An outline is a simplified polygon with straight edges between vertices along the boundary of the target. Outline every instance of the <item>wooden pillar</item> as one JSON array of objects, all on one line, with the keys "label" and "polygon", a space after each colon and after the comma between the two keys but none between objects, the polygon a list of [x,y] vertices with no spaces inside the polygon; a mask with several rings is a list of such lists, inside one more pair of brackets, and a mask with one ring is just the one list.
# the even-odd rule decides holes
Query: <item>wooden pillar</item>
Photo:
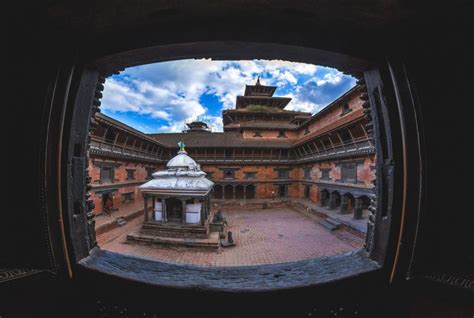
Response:
[{"label": "wooden pillar", "polygon": [[236,186],[234,185],[231,187],[233,188],[232,193],[232,199],[235,199],[235,190]]},{"label": "wooden pillar", "polygon": [[354,216],[353,214],[354,219],[362,219],[363,209],[362,204],[362,200],[360,197],[356,197],[358,198],[355,198],[354,207]]},{"label": "wooden pillar", "polygon": [[164,198],[162,198],[162,222],[165,223],[167,222],[167,216],[166,203],[166,199]]},{"label": "wooden pillar", "polygon": [[246,200],[246,191],[247,193],[246,188],[247,190],[247,185],[243,185],[243,199]]},{"label": "wooden pillar", "polygon": [[148,220],[148,213],[147,209],[148,197],[145,193],[144,195],[144,222],[147,222]]},{"label": "wooden pillar", "polygon": [[340,212],[343,214],[347,212],[348,208],[348,196],[344,195],[342,196],[341,197],[341,203]]},{"label": "wooden pillar", "polygon": [[152,205],[151,220],[153,221],[157,220],[155,218],[155,210],[156,202],[155,204],[156,199],[155,196],[150,197],[152,198]]}]

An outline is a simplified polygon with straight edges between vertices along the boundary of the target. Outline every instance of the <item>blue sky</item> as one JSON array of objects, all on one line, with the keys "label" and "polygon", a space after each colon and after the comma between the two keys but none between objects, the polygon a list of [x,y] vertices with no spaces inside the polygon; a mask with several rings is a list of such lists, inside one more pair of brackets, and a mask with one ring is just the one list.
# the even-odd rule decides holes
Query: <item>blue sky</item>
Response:
[{"label": "blue sky", "polygon": [[259,75],[263,85],[273,85],[278,87],[274,96],[282,96],[294,98],[285,109],[310,112],[314,114],[351,88],[356,84],[356,79],[335,69],[308,64],[276,60],[217,61],[209,59],[186,59],[145,65],[129,68],[117,75],[113,75],[106,80],[101,107],[103,113],[121,121],[145,133],[157,133],[180,132],[186,122],[198,119],[206,121],[214,131],[222,131],[221,111],[225,109],[235,108],[236,96],[244,94],[245,84],[253,85]]}]

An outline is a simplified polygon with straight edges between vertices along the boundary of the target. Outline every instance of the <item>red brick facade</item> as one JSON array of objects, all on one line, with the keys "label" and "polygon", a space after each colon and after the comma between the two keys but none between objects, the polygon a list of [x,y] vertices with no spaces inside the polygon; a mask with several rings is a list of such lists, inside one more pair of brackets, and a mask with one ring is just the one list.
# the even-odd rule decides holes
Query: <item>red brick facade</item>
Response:
[{"label": "red brick facade", "polygon": [[[330,199],[339,204],[342,196],[348,195],[352,200],[356,197],[364,197],[366,201],[371,194],[372,182],[375,178],[374,172],[375,152],[373,145],[365,130],[365,124],[359,90],[356,86],[311,118],[305,113],[280,111],[270,114],[254,114],[241,108],[230,113],[233,117],[228,129],[224,126],[224,133],[214,133],[201,131],[173,134],[159,134],[147,135],[99,113],[97,118],[101,126],[92,137],[89,169],[93,183],[92,194],[95,204],[94,213],[103,212],[104,196],[112,195],[114,210],[128,204],[126,200],[143,200],[137,188],[149,177],[148,171],[163,169],[166,163],[178,150],[177,141],[184,140],[188,154],[201,165],[202,170],[208,173],[208,178],[215,182],[213,199],[271,199],[275,197],[306,198],[315,203]],[[101,180],[101,169],[108,166],[113,168],[113,180]],[[276,121],[261,122],[260,116],[272,116]],[[129,179],[127,169],[133,170],[133,179]],[[105,171],[102,178],[111,176]],[[298,122],[298,116],[305,120]],[[260,136],[255,137],[256,130]]]}]

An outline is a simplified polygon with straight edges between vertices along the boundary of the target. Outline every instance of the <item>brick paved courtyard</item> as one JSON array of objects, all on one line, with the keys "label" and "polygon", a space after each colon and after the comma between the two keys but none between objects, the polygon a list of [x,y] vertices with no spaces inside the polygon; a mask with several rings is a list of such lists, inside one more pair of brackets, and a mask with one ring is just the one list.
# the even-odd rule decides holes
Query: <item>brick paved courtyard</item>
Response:
[{"label": "brick paved courtyard", "polygon": [[182,247],[178,248],[168,248],[153,246],[126,244],[126,235],[134,230],[138,229],[143,221],[142,217],[135,218],[125,226],[114,229],[98,236],[99,246],[104,249],[129,255],[168,262],[192,264],[203,266],[235,266],[279,263],[340,254],[361,248],[363,244],[362,239],[348,232],[341,230],[331,232],[318,224],[316,219],[307,216],[288,208],[259,209],[241,208],[234,208],[222,211],[228,222],[228,230],[232,231],[236,246],[229,248],[222,248],[217,251],[205,251]]}]

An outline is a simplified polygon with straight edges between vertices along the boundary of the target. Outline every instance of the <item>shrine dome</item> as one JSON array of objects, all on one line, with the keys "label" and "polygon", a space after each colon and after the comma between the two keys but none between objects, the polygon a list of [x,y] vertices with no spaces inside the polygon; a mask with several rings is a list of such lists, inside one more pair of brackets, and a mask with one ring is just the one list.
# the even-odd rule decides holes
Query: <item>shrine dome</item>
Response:
[{"label": "shrine dome", "polygon": [[206,178],[206,173],[200,169],[200,165],[195,162],[191,157],[189,157],[184,149],[185,144],[181,142],[177,144],[180,146],[180,152],[168,162],[166,170],[157,171],[152,174],[153,179],[138,187],[141,191],[156,194],[183,195],[194,195],[203,196],[208,194],[212,189],[214,183]]},{"label": "shrine dome", "polygon": [[177,155],[170,160],[166,165],[168,169],[179,169],[177,168],[186,169],[193,169],[198,167],[197,163],[190,157],[188,156],[186,151],[182,150],[180,150]]}]

